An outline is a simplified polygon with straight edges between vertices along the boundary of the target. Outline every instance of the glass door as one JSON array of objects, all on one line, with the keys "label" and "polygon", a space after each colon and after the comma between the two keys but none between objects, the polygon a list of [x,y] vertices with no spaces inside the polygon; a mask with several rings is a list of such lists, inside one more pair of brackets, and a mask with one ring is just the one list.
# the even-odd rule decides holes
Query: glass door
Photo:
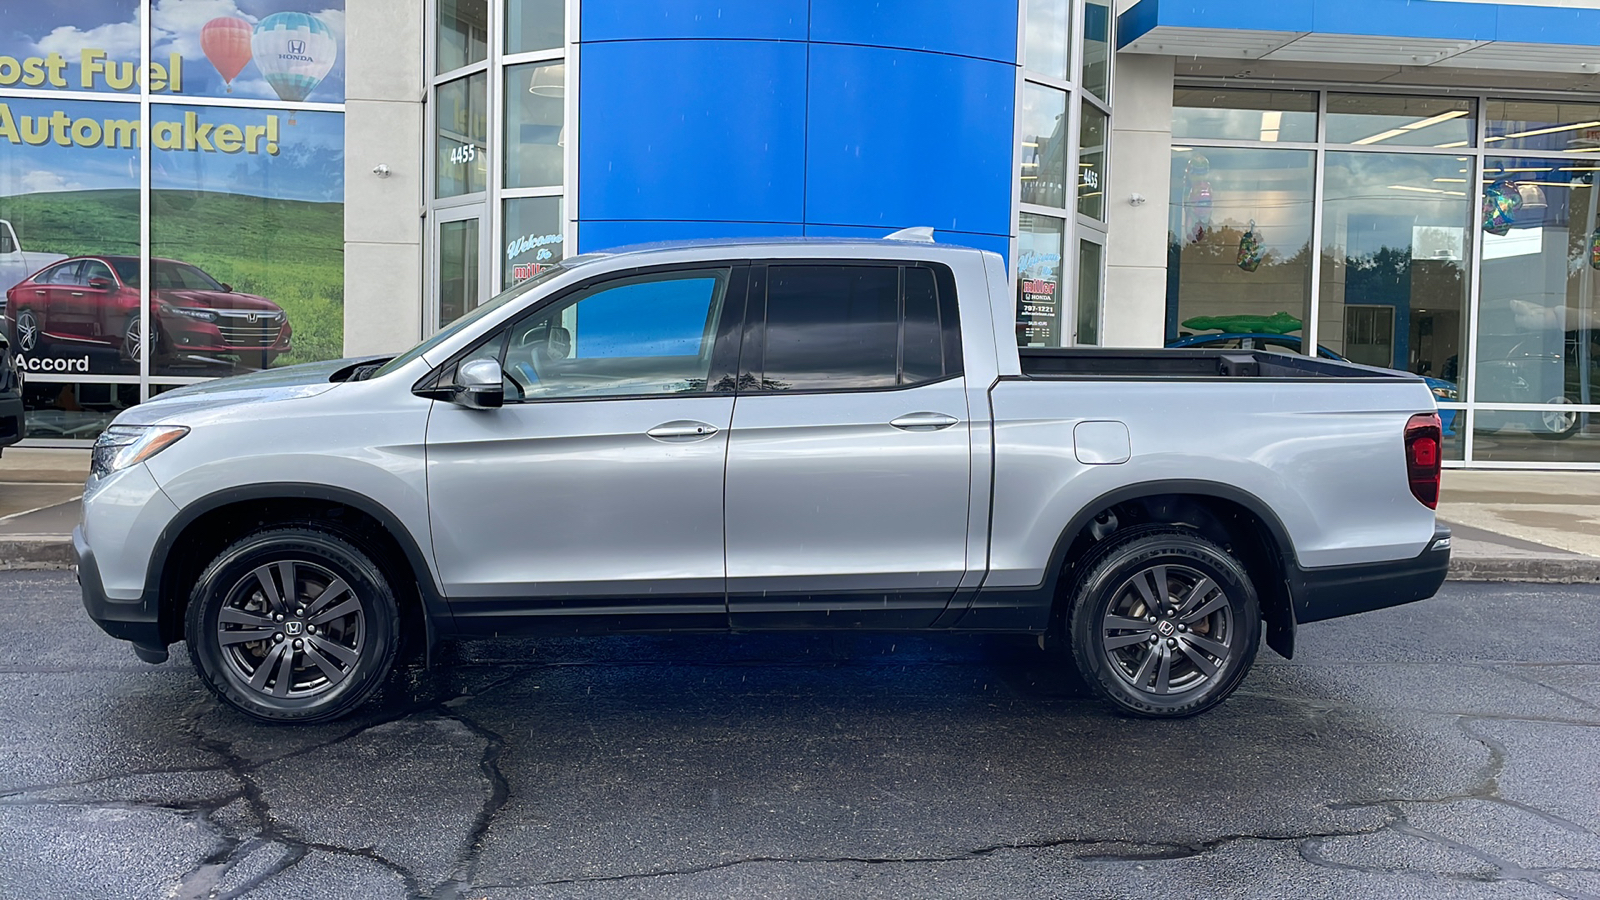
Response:
[{"label": "glass door", "polygon": [[488,271],[487,234],[482,207],[476,206],[438,211],[436,215],[430,283],[432,313],[427,331],[431,333],[445,326],[474,309],[487,298],[487,280],[484,276]]}]

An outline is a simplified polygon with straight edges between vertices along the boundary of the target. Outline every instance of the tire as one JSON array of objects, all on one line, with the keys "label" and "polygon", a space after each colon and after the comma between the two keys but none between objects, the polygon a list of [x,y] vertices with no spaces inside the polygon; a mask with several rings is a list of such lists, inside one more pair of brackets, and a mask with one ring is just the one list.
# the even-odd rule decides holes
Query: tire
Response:
[{"label": "tire", "polygon": [[[1180,718],[1204,712],[1222,702],[1237,688],[1255,660],[1262,629],[1258,595],[1243,565],[1221,547],[1189,530],[1144,526],[1112,539],[1089,560],[1071,595],[1067,624],[1073,659],[1085,681],[1101,699],[1123,714],[1152,718]],[[1166,611],[1151,613],[1150,600]]]},{"label": "tire", "polygon": [[[382,572],[366,553],[336,535],[308,527],[291,527],[259,531],[231,545],[205,569],[194,588],[187,611],[185,634],[192,662],[206,686],[225,703],[253,718],[270,722],[309,724],[331,721],[350,713],[378,691],[394,666],[400,635],[397,600]],[[294,603],[278,602],[287,580],[294,581]],[[260,635],[259,641],[237,636]],[[324,600],[327,590],[340,591]]]},{"label": "tire", "polygon": [[12,324],[12,336],[13,352],[17,354],[34,354],[46,352],[49,346],[45,340],[35,312],[31,309],[24,308],[16,312],[16,316]]}]

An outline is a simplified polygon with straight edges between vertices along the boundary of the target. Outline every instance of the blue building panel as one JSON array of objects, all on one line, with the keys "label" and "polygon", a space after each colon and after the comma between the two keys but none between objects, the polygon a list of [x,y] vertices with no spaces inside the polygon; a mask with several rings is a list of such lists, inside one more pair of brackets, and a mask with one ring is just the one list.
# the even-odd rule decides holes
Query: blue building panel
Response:
[{"label": "blue building panel", "polygon": [[[1002,234],[983,234],[936,230],[934,236],[936,243],[968,247],[995,252],[1005,259],[1009,256],[1010,236]],[[845,226],[825,225],[806,225],[804,231],[805,237],[869,238],[881,238],[902,227],[909,227],[917,223],[906,223],[906,225],[891,227]]]},{"label": "blue building panel", "polygon": [[734,38],[803,41],[807,38],[808,0],[609,0],[581,4],[581,42],[650,39]]},{"label": "blue building panel", "polygon": [[803,214],[806,45],[765,41],[662,41],[599,43],[584,47],[579,108],[580,218],[800,222]]},{"label": "blue building panel", "polygon": [[1439,2],[1435,0],[1362,0],[1344,3],[1318,0],[1314,3],[1310,29],[1301,29],[1317,33],[1423,38],[1439,38],[1482,41],[1495,40],[1497,7],[1489,4],[1465,2]]},{"label": "blue building panel", "polygon": [[894,227],[915,224],[971,233],[1009,234],[1011,219],[1011,171],[1015,67],[985,60],[868,47],[813,44],[809,81],[805,223]]},{"label": "blue building panel", "polygon": [[1118,17],[1118,45],[1123,47],[1158,28],[1209,29],[1221,32],[1239,31],[1386,37],[1557,45],[1600,46],[1600,9],[1430,0],[1192,0],[1141,0]]},{"label": "blue building panel", "polygon": [[582,220],[578,226],[578,253],[589,253],[628,245],[681,240],[703,240],[721,238],[802,237],[803,229],[800,224],[745,222],[637,220],[617,221],[598,221]]},{"label": "blue building panel", "polygon": [[1016,63],[1019,4],[1014,0],[811,0],[810,37],[812,41],[928,51]]},{"label": "blue building panel", "polygon": [[1497,38],[1502,41],[1532,44],[1575,45],[1600,46],[1600,9],[1562,7],[1558,8],[1516,5],[1498,5],[1497,9]]}]

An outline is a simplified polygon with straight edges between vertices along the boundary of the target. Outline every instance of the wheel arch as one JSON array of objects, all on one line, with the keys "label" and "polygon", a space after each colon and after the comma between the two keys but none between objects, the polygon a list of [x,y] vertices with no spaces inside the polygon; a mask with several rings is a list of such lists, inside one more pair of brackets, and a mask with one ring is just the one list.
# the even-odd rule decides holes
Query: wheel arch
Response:
[{"label": "wheel arch", "polygon": [[1097,547],[1116,530],[1096,538],[1091,527],[1108,512],[1118,517],[1118,530],[1135,524],[1161,524],[1191,527],[1228,548],[1244,565],[1257,591],[1267,628],[1266,643],[1286,659],[1293,656],[1296,623],[1289,586],[1290,569],[1296,565],[1293,542],[1281,520],[1261,498],[1235,486],[1217,482],[1181,479],[1146,482],[1112,489],[1081,508],[1061,532],[1051,557],[1046,594],[1051,598],[1051,633],[1061,634],[1069,589],[1085,563],[1093,560]]},{"label": "wheel arch", "polygon": [[171,643],[181,639],[189,593],[200,572],[228,545],[259,528],[299,523],[334,532],[369,553],[392,579],[391,587],[400,601],[403,634],[402,660],[429,657],[437,635],[453,631],[450,613],[421,547],[395,514],[370,498],[337,486],[309,483],[265,483],[221,490],[192,501],[165,527],[155,544],[145,586],[146,599],[157,612],[163,642]]}]

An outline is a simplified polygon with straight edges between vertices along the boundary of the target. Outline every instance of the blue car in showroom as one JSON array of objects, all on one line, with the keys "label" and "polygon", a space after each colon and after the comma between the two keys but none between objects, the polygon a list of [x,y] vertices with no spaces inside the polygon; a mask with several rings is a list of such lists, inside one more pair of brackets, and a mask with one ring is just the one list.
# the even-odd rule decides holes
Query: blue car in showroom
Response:
[{"label": "blue car in showroom", "polygon": [[[1259,332],[1221,332],[1189,335],[1170,341],[1165,345],[1169,348],[1255,349],[1276,350],[1298,354],[1302,353],[1303,339],[1296,335]],[[1439,403],[1459,400],[1458,386],[1453,382],[1425,375],[1423,379]],[[1444,434],[1452,434],[1455,410],[1442,408],[1438,410]],[[1319,344],[1317,355],[1321,358],[1337,361],[1349,361],[1338,354]]]}]

